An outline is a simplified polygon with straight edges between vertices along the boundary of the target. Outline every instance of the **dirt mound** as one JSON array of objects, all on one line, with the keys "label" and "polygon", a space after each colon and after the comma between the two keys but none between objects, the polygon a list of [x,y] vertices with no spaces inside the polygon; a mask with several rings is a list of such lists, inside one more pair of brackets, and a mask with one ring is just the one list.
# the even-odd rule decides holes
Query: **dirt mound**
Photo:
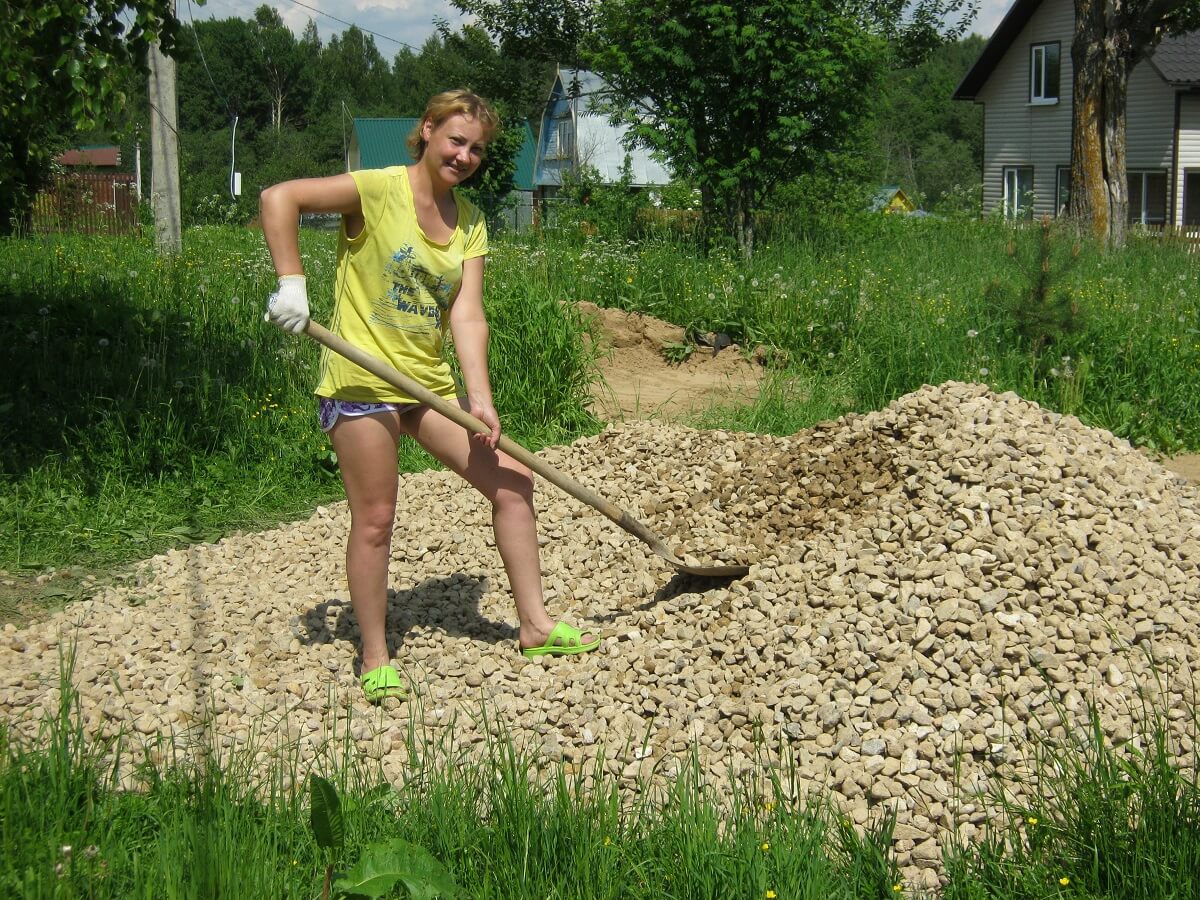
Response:
[{"label": "dirt mound", "polygon": [[390,641],[420,697],[384,716],[364,705],[351,665],[358,637],[340,571],[348,511],[341,503],[284,528],[173,552],[146,562],[139,586],[107,590],[42,624],[0,634],[0,713],[28,733],[55,708],[58,646],[77,637],[77,671],[86,730],[99,735],[172,733],[185,754],[195,729],[207,728],[229,747],[282,746],[305,767],[348,734],[396,780],[406,777],[408,715],[429,735],[471,752],[485,741],[478,704],[489,704],[488,720],[574,772],[603,754],[605,769],[626,781],[668,775],[693,746],[714,783],[791,759],[802,789],[829,790],[859,825],[885,806],[896,810],[895,850],[910,880],[932,883],[947,834],[976,835],[989,814],[976,794],[1003,777],[1017,794],[1037,784],[1024,767],[1030,737],[1064,740],[1083,733],[1093,707],[1105,738],[1118,746],[1136,739],[1147,697],[1162,710],[1181,760],[1191,759],[1192,676],[1200,656],[1200,495],[1195,487],[1109,434],[980,385],[949,384],[909,394],[879,412],[844,418],[787,438],[693,430],[656,422],[622,423],[544,456],[690,552],[754,557],[749,577],[726,583],[685,578],[590,508],[541,487],[539,519],[551,613],[602,631],[606,644],[586,657],[534,663],[516,654],[514,616],[483,500],[453,476],[436,471],[404,476],[391,573]]},{"label": "dirt mound", "polygon": [[714,405],[751,402],[756,397],[764,375],[763,366],[735,343],[717,350],[699,345],[681,362],[673,363],[664,355],[663,346],[689,344],[684,328],[645,315],[604,308],[585,301],[576,305],[592,324],[592,333],[601,352],[599,362],[603,381],[593,387],[593,411],[604,421],[639,419],[677,420]]}]

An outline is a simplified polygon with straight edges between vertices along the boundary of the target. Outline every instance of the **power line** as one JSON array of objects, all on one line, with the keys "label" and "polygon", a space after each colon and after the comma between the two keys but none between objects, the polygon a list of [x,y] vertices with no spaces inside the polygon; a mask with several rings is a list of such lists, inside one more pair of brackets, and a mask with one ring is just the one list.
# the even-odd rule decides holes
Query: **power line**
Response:
[{"label": "power line", "polygon": [[348,21],[332,15],[298,0],[288,0],[294,4],[326,17],[349,27],[354,27],[363,32],[395,43],[408,48],[420,54],[420,49],[404,41],[362,27],[353,22]]}]

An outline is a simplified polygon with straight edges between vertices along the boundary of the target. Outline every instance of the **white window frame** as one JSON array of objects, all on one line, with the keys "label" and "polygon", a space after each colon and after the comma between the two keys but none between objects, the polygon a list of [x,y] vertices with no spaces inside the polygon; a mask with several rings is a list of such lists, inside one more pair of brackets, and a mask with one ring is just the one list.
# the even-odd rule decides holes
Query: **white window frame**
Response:
[{"label": "white window frame", "polygon": [[[1045,42],[1030,45],[1030,63],[1029,104],[1034,105],[1053,105],[1058,103],[1061,90],[1061,64],[1062,58],[1060,42]],[[1058,70],[1056,74],[1057,85],[1056,92],[1052,95],[1047,95],[1047,82],[1048,68],[1046,63],[1047,51],[1051,47],[1055,48],[1058,59]]]},{"label": "white window frame", "polygon": [[[1168,216],[1170,187],[1170,180],[1166,171],[1150,169],[1146,170],[1127,170],[1127,178],[1141,177],[1141,196],[1140,209],[1135,211],[1130,203],[1130,224],[1147,225],[1166,225]],[[1163,208],[1163,217],[1161,221],[1150,222],[1147,218],[1147,188],[1149,176],[1162,176],[1164,181]]]},{"label": "white window frame", "polygon": [[[1002,179],[1003,191],[1002,209],[1005,217],[1010,219],[1032,215],[1034,207],[1033,193],[1034,179],[1034,168],[1030,166],[1003,166],[1002,171]],[[1021,178],[1021,172],[1028,172],[1028,190],[1020,192]]]}]

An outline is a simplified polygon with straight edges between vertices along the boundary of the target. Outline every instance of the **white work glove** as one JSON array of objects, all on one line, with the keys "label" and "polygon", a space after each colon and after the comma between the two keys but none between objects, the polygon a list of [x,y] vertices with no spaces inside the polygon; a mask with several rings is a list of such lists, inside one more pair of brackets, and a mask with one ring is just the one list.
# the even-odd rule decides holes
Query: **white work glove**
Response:
[{"label": "white work glove", "polygon": [[267,309],[264,315],[264,321],[269,321],[284,330],[296,334],[303,332],[308,324],[310,316],[306,287],[306,278],[302,275],[288,275],[279,278],[277,290],[268,297]]}]

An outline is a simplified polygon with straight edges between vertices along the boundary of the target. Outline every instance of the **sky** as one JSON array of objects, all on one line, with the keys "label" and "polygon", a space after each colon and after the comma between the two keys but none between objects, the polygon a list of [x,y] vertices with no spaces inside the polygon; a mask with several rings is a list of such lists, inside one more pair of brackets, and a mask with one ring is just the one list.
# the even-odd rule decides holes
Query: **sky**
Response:
[{"label": "sky", "polygon": [[[207,0],[202,7],[193,0],[176,0],[180,20],[218,18],[252,18],[254,9],[265,3],[278,11],[286,24],[299,36],[310,18],[315,21],[323,41],[342,31],[351,23],[375,33],[375,44],[386,59],[390,59],[406,44],[418,50],[426,39],[435,32],[435,19],[447,20],[454,30],[466,21],[447,0]],[[981,0],[980,10],[971,30],[989,37],[1013,0]]]}]

